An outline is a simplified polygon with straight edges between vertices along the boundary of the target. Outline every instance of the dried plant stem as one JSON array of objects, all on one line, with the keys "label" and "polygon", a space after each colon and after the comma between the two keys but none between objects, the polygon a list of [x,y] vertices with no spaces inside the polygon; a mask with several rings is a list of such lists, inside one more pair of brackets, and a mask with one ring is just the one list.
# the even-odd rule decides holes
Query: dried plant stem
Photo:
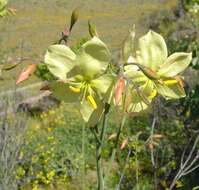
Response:
[{"label": "dried plant stem", "polygon": [[192,172],[199,167],[199,164],[194,166],[194,165],[199,159],[199,151],[197,151],[196,155],[193,157],[194,152],[196,152],[196,147],[199,141],[199,133],[198,133],[196,138],[193,144],[192,148],[189,153],[188,156],[184,162],[184,159],[187,147],[186,146],[182,154],[180,167],[178,171],[171,184],[169,189],[171,190],[175,187],[176,181],[177,181],[182,177],[186,175],[187,175]]}]

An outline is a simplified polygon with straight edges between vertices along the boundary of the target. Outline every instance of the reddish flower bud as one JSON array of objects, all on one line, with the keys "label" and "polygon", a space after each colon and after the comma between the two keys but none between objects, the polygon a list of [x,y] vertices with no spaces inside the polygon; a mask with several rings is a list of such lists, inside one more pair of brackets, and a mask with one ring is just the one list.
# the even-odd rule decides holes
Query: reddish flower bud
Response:
[{"label": "reddish flower bud", "polygon": [[126,146],[128,143],[128,139],[124,139],[120,147],[121,150],[123,150]]},{"label": "reddish flower bud", "polygon": [[115,104],[118,105],[122,97],[122,94],[124,90],[125,86],[125,81],[122,77],[117,81],[115,91]]},{"label": "reddish flower bud", "polygon": [[25,69],[23,69],[23,70],[20,74],[16,82],[16,84],[18,84],[26,80],[35,72],[36,68],[36,64],[32,64],[30,65]]}]

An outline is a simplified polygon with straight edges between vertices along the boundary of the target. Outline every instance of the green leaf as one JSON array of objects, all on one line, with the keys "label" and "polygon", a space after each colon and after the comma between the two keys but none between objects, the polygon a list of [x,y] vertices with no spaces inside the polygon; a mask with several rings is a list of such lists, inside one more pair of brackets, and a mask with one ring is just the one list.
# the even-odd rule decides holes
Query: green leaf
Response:
[{"label": "green leaf", "polygon": [[79,69],[79,71],[85,78],[92,79],[104,73],[106,70],[110,61],[111,57],[110,53],[107,47],[100,39],[95,36],[90,40],[85,43],[82,47],[82,51],[77,55],[76,64],[78,65]]},{"label": "green leaf", "polygon": [[79,100],[79,96],[80,98],[81,93],[76,93],[74,92],[69,88],[70,84],[61,82],[59,81],[55,81],[57,82],[51,82],[49,86],[51,91],[52,91],[54,97],[59,100],[62,101],[66,102],[67,103],[77,103]]},{"label": "green leaf", "polygon": [[160,75],[166,77],[173,77],[177,75],[186,69],[190,63],[192,59],[192,54],[190,53],[175,53],[168,57],[168,58],[164,64],[161,67],[158,73]]},{"label": "green leaf", "polygon": [[158,84],[160,83],[155,84],[156,87],[159,94],[163,96],[164,98],[169,99],[178,99],[186,96],[184,89],[183,89],[179,83],[178,81],[177,83],[173,84],[165,85],[167,84]]},{"label": "green leaf", "polygon": [[124,43],[123,52],[122,50],[124,62],[128,62],[126,61],[128,60],[130,56],[132,56],[134,51],[135,45],[135,25],[131,31],[130,29],[130,32],[127,38]]},{"label": "green leaf", "polygon": [[199,186],[197,186],[192,189],[193,190],[198,190],[199,188]]},{"label": "green leaf", "polygon": [[53,45],[49,47],[46,54],[45,55],[45,63],[52,74],[62,80],[66,80],[66,74],[72,69],[74,65],[74,61],[76,57],[76,56],[72,50],[68,47],[64,45]]},{"label": "green leaf", "polygon": [[10,70],[14,68],[19,65],[19,62],[13,62],[15,63],[11,63],[5,64],[3,66],[3,70]]},{"label": "green leaf", "polygon": [[165,42],[162,36],[152,31],[149,31],[148,33],[139,39],[139,50],[137,53],[136,60],[137,58],[138,63],[143,65],[155,71],[166,61],[168,55],[167,51],[167,47]]}]

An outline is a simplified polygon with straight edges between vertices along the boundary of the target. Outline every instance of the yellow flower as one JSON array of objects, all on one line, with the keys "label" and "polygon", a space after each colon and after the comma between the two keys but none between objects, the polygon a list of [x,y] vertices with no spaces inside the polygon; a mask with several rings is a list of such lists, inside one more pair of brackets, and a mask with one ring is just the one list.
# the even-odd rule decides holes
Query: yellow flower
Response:
[{"label": "yellow flower", "polygon": [[32,156],[31,160],[33,164],[37,162],[38,161],[38,157],[34,155],[35,156]]},{"label": "yellow flower", "polygon": [[51,171],[48,173],[47,174],[47,178],[49,179],[53,179],[51,178],[55,176],[55,171],[53,170]]}]

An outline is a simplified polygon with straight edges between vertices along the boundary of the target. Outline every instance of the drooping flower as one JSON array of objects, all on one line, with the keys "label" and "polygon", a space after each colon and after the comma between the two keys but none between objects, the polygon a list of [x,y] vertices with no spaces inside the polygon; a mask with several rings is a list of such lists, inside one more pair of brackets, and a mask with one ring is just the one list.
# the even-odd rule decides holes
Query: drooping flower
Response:
[{"label": "drooping flower", "polygon": [[150,31],[145,35],[138,40],[138,45],[136,45],[134,31],[132,31],[131,38],[131,48],[130,45],[128,51],[124,52],[125,56],[129,58],[126,61],[127,65],[123,67],[125,71],[124,75],[131,80],[129,86],[130,90],[129,97],[133,100],[129,107],[128,105],[128,110],[132,112],[138,112],[147,108],[148,105],[157,94],[161,95],[167,99],[176,99],[181,98],[185,96],[182,79],[179,75],[182,72],[187,68],[191,61],[192,57],[192,53],[185,53],[181,52],[172,54],[173,55],[168,56],[167,46],[162,36],[152,31]]},{"label": "drooping flower", "polygon": [[83,119],[87,122],[95,123],[99,118],[103,111],[103,100],[107,94],[112,85],[113,81],[113,77],[107,71],[108,67],[111,57],[110,53],[106,45],[97,37],[93,37],[93,38],[85,43],[77,54],[76,54],[68,47],[64,45],[53,45],[49,47],[45,56],[45,63],[52,74],[58,78],[58,80],[54,82],[50,83],[50,89],[55,97],[60,100],[70,103],[75,103],[79,108],[82,115]]}]

